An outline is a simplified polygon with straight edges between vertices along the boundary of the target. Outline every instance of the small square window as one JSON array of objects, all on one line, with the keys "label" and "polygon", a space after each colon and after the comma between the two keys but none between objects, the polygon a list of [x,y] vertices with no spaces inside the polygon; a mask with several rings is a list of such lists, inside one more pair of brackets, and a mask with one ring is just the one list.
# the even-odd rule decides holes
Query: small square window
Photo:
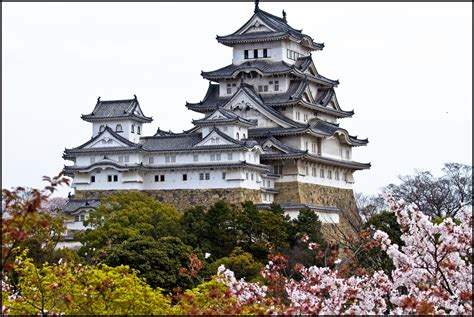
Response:
[{"label": "small square window", "polygon": [[248,55],[249,51],[248,50],[244,50],[244,59],[248,59],[249,57],[249,53]]},{"label": "small square window", "polygon": [[107,181],[110,182],[112,182],[112,175],[108,175],[107,177]]},{"label": "small square window", "polygon": [[222,179],[226,179],[226,172],[223,172],[222,175]]},{"label": "small square window", "polygon": [[85,221],[85,215],[80,215],[80,221]]},{"label": "small square window", "polygon": [[79,222],[80,218],[79,215],[75,215],[74,217],[74,221],[77,222]]},{"label": "small square window", "polygon": [[232,160],[233,159],[233,155],[234,154],[230,153],[228,155],[228,160]]},{"label": "small square window", "polygon": [[158,182],[159,180],[159,175],[155,175],[154,178],[155,182]]},{"label": "small square window", "polygon": [[125,155],[124,158],[124,162],[128,163],[129,161],[129,155]]},{"label": "small square window", "polygon": [[92,175],[90,178],[90,182],[93,183],[95,182],[95,175]]},{"label": "small square window", "polygon": [[210,179],[210,173],[205,173],[205,179],[208,180]]},{"label": "small square window", "polygon": [[154,157],[149,157],[149,164],[153,164],[154,162]]},{"label": "small square window", "polygon": [[202,180],[204,180],[204,173],[200,173],[199,175],[199,179]]},{"label": "small square window", "polygon": [[113,175],[113,181],[116,182],[118,181],[118,175]]},{"label": "small square window", "polygon": [[264,85],[263,87],[263,91],[266,92],[268,92],[268,85]]},{"label": "small square window", "polygon": [[258,92],[263,92],[263,86],[258,86]]},{"label": "small square window", "polygon": [[267,49],[263,49],[263,57],[265,58],[269,56],[267,55],[268,53]]},{"label": "small square window", "polygon": [[164,182],[165,180],[165,175],[160,175],[160,182]]},{"label": "small square window", "polygon": [[118,159],[119,163],[122,163],[123,161],[123,156],[119,156]]},{"label": "small square window", "polygon": [[258,49],[254,49],[254,58],[258,58]]},{"label": "small square window", "polygon": [[187,181],[187,174],[183,174],[182,176],[182,180],[185,181]]}]

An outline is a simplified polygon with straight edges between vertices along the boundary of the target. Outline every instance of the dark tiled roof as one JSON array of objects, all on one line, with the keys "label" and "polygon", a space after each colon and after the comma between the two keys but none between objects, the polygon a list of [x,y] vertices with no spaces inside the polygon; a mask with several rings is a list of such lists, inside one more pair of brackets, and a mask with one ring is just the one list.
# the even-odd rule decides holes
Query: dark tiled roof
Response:
[{"label": "dark tiled roof", "polygon": [[[202,119],[197,120],[193,120],[192,123],[196,125],[204,125],[225,124],[239,122],[249,126],[254,126],[258,124],[253,121],[248,120],[237,115],[231,111],[218,106],[214,112],[207,115]],[[212,116],[217,112],[219,112],[225,117],[221,118],[208,119]]]},{"label": "dark tiled roof", "polygon": [[341,132],[346,135],[350,144],[356,146],[365,145],[369,142],[367,139],[359,139],[355,136],[350,135],[345,129],[339,127],[339,125],[315,118],[316,119],[312,119],[310,123],[301,127],[287,128],[282,128],[278,127],[274,128],[263,128],[249,129],[249,137],[258,138],[267,137],[271,135],[277,136],[290,135],[299,135],[309,133],[313,133],[320,136],[327,137],[333,136],[337,132]]},{"label": "dark tiled roof", "polygon": [[64,212],[67,214],[71,214],[76,212],[81,209],[90,208],[94,209],[98,207],[100,203],[100,201],[95,199],[70,199],[64,208]]},{"label": "dark tiled roof", "polygon": [[310,154],[306,151],[303,153],[273,153],[263,154],[259,157],[263,163],[270,161],[278,160],[293,159],[305,159],[319,163],[349,168],[354,170],[369,169],[372,165],[369,163],[362,163],[353,161],[345,160],[340,160],[321,156]]},{"label": "dark tiled roof", "polygon": [[[315,43],[311,37],[302,33],[301,30],[296,30],[286,23],[286,19],[275,16],[258,8],[256,8],[253,16],[237,31],[227,36],[217,36],[218,42],[230,46],[236,43],[253,42],[267,40],[267,41],[288,38],[292,38],[298,41],[304,40],[308,41],[304,45],[311,49],[316,50],[323,48],[325,44]],[[242,30],[256,15],[259,19],[264,23],[275,31],[256,32],[243,34],[239,34]]]},{"label": "dark tiled roof", "polygon": [[208,89],[204,98],[201,102],[197,103],[191,103],[187,102],[186,107],[192,110],[200,112],[207,112],[215,110],[219,105],[221,106],[225,104],[229,101],[231,97],[219,97],[219,84],[210,84]]},{"label": "dark tiled roof", "polygon": [[[327,113],[340,117],[347,117],[353,115],[354,111],[346,111],[339,109],[334,109],[327,107],[329,103],[335,95],[334,88],[321,88],[314,103],[309,103],[303,100],[303,94],[308,84],[308,80],[292,80],[287,91],[283,93],[275,94],[261,94],[259,97],[263,100],[264,104],[274,107],[292,105],[300,103],[310,109]],[[218,105],[221,106],[226,104],[232,97],[219,97],[219,85],[215,84],[210,84],[206,95],[202,101],[198,103],[187,103],[186,107],[191,110],[203,113],[207,113],[216,109]]]},{"label": "dark tiled roof", "polygon": [[205,72],[201,72],[202,76],[207,79],[234,78],[239,72],[243,71],[247,71],[256,70],[264,74],[272,75],[273,74],[277,74],[288,73],[293,69],[292,65],[282,61],[277,62],[257,59],[258,60],[250,60],[242,63],[238,65],[232,64],[229,65],[214,71]]},{"label": "dark tiled roof", "polygon": [[141,122],[152,122],[152,117],[146,117],[141,110],[139,103],[137,98],[132,99],[120,100],[115,100],[101,101],[100,96],[93,111],[89,114],[80,116],[85,120],[92,122],[106,119],[122,119],[127,118],[134,119]]},{"label": "dark tiled roof", "polygon": [[239,73],[242,72],[258,71],[264,75],[273,75],[291,73],[299,77],[308,79],[330,87],[337,86],[339,81],[330,79],[316,72],[314,75],[306,73],[306,71],[313,63],[311,56],[302,57],[297,60],[293,66],[283,61],[274,62],[274,61],[260,59],[248,60],[240,64],[231,64],[222,68],[213,71],[201,72],[201,75],[205,78],[210,80],[227,79],[236,78]]},{"label": "dark tiled roof", "polygon": [[[287,210],[300,210],[308,208],[312,210],[315,210],[319,212],[332,213],[337,212],[335,213],[339,213],[341,212],[339,208],[335,206],[325,206],[321,205],[305,204],[298,204],[287,202],[289,203],[283,203],[279,204],[282,209],[286,211]],[[257,207],[263,209],[269,209],[271,204],[265,203],[259,203],[261,204],[257,204]]]},{"label": "dark tiled roof", "polygon": [[273,143],[276,147],[280,148],[280,149],[289,153],[301,154],[307,152],[297,149],[293,148],[283,143],[279,140],[272,136],[270,136],[266,139],[261,139],[259,143],[263,147],[264,144],[269,141],[269,142]]}]

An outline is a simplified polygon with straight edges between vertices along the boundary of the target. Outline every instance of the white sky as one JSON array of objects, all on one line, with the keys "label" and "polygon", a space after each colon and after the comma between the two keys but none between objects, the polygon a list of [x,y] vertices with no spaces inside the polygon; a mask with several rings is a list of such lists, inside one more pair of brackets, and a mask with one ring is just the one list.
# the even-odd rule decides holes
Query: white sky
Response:
[{"label": "white sky", "polygon": [[[43,187],[40,177],[57,175],[65,163],[62,158],[62,150],[80,145],[91,138],[91,124],[80,120],[80,114],[90,113],[99,95],[103,100],[132,98],[136,93],[145,114],[155,119],[143,129],[146,135],[154,134],[158,126],[178,132],[192,127],[191,120],[202,116],[185,109],[185,101],[196,102],[204,97],[209,83],[200,76],[200,70],[211,71],[230,64],[232,57],[231,48],[218,44],[214,36],[232,33],[253,15],[254,3],[233,3],[2,3],[2,187],[21,186]],[[320,74],[342,82],[336,90],[342,109],[355,111],[353,118],[341,119],[341,127],[347,128],[351,134],[369,138],[369,146],[354,149],[354,159],[361,162],[372,162],[372,169],[355,173],[355,190],[370,194],[376,193],[379,188],[397,180],[397,175],[411,173],[416,169],[427,169],[439,175],[443,162],[472,163],[472,3],[261,3],[260,8],[278,16],[285,8],[289,24],[326,45],[323,51],[314,52],[313,58]],[[64,187],[59,194],[66,195],[70,189]]]}]

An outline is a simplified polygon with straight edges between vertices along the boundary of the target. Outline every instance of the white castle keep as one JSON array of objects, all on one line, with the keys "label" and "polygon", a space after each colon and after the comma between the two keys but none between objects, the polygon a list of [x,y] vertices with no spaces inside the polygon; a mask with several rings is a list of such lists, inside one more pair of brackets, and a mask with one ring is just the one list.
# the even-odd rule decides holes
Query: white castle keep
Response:
[{"label": "white castle keep", "polygon": [[273,202],[280,204],[289,215],[295,218],[300,208],[310,208],[317,212],[322,222],[339,223],[341,216],[353,214],[355,206],[352,189],[354,171],[370,168],[370,164],[356,162],[352,158],[352,147],[367,145],[368,141],[356,138],[338,124],[339,119],[351,117],[355,112],[343,110],[337,100],[335,90],[339,82],[320,75],[312,59],[312,53],[323,49],[324,45],[316,42],[309,36],[287,24],[285,11],[280,18],[262,10],[256,1],[254,15],[233,34],[217,37],[217,42],[233,48],[233,59],[231,64],[213,71],[202,72],[201,76],[211,82],[202,101],[186,104],[186,108],[204,115],[201,119],[194,120],[192,129],[179,133],[159,130],[152,136],[143,136],[143,125],[152,122],[152,118],[145,115],[137,97],[124,100],[98,100],[91,113],[82,115],[82,119],[92,124],[92,138],[80,146],[64,150],[64,159],[72,161],[73,165],[65,166],[66,175],[73,177],[74,196],[66,207],[66,212],[77,225],[75,229],[81,229],[79,223],[87,217],[87,212],[96,207],[100,198],[113,193],[133,190],[142,191],[164,202],[173,203],[179,210],[195,205],[207,205],[222,198],[234,203],[249,200],[266,209]]}]

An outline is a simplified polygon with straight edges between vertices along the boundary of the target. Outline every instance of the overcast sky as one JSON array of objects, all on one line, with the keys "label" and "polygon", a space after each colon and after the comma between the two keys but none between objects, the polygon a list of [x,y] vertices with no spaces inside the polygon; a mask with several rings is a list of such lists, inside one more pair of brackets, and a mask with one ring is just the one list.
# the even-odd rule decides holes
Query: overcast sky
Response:
[{"label": "overcast sky", "polygon": [[[143,129],[146,135],[153,134],[158,127],[177,132],[192,127],[191,120],[202,116],[185,108],[185,101],[196,102],[203,99],[209,83],[200,76],[201,70],[210,71],[231,64],[232,49],[217,43],[214,36],[232,33],[251,17],[254,6],[252,2],[228,3],[2,3],[2,187],[21,186],[40,187],[42,175],[56,175],[66,162],[61,158],[64,148],[75,147],[90,139],[92,131],[91,124],[81,120],[79,115],[91,112],[99,95],[103,100],[132,98],[135,93],[145,114],[155,119]],[[260,2],[260,8],[278,16],[285,8],[289,24],[325,44],[324,50],[312,54],[319,73],[332,79],[340,79],[340,86],[335,90],[343,110],[355,110],[354,117],[340,120],[341,126],[360,138],[369,138],[368,146],[355,149],[353,157],[356,161],[372,163],[372,169],[355,173],[355,190],[369,194],[377,193],[379,188],[397,180],[397,175],[413,173],[414,169],[426,169],[438,175],[444,162],[472,163],[472,3],[300,3]],[[59,194],[66,195],[69,189],[63,188]]]}]

